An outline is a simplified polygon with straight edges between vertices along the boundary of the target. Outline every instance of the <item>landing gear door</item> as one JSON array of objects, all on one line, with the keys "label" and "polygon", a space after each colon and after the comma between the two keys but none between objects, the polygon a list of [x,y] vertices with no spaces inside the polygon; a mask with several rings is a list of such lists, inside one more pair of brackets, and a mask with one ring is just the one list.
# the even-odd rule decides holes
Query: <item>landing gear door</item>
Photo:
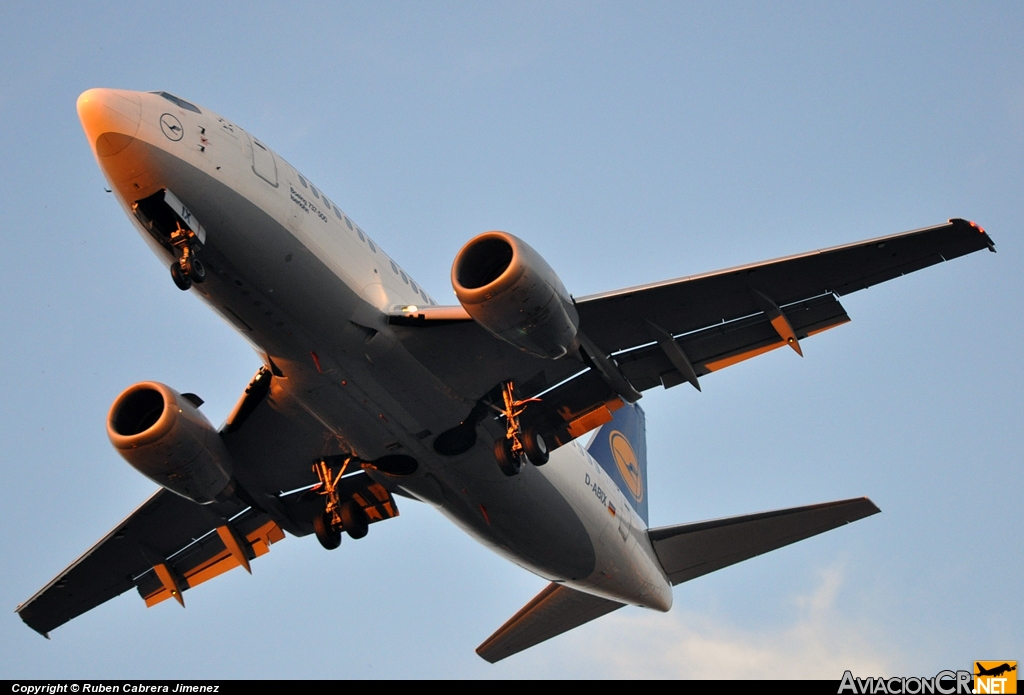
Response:
[{"label": "landing gear door", "polygon": [[251,148],[253,160],[252,166],[254,173],[274,187],[278,187],[277,169],[274,154],[263,144],[254,138],[250,137],[252,144]]},{"label": "landing gear door", "polygon": [[179,198],[168,189],[162,189],[155,194],[135,202],[132,206],[133,213],[156,240],[167,249],[172,250],[174,232],[185,229],[190,230],[201,247],[206,242],[206,230]]},{"label": "landing gear door", "polygon": [[206,230],[178,198],[169,189],[164,189],[164,201],[188,228],[193,231],[199,240],[200,244],[205,244],[206,238]]}]

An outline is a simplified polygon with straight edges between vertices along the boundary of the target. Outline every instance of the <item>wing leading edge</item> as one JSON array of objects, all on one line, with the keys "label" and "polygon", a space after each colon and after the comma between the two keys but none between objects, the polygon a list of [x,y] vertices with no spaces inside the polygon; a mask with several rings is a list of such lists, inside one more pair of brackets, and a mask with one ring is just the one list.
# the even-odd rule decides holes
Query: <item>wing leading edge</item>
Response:
[{"label": "wing leading edge", "polygon": [[[653,529],[647,531],[654,551],[673,586],[681,583],[880,512],[868,498],[852,499]],[[494,663],[620,608],[623,604],[551,583],[477,648],[476,652],[487,661]]]}]

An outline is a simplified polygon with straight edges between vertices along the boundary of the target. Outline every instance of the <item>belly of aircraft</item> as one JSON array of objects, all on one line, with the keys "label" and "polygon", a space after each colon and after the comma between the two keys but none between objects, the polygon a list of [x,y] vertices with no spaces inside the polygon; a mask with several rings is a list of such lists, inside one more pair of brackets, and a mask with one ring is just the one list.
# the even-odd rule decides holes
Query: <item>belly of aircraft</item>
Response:
[{"label": "belly of aircraft", "polygon": [[[284,223],[215,178],[156,147],[149,156],[154,184],[175,191],[207,228],[208,240],[202,252],[213,277],[195,288],[210,306],[224,317],[281,371],[278,385],[336,435],[339,445],[370,459],[396,451],[414,456],[421,465],[417,474],[406,479],[376,474],[388,487],[401,486],[420,499],[430,502],[470,534],[516,563],[552,580],[584,580],[595,571],[596,555],[591,532],[557,487],[540,470],[527,465],[519,476],[507,479],[496,466],[490,445],[501,427],[482,422],[480,444],[459,457],[442,457],[428,446],[434,435],[462,421],[472,404],[444,389],[431,374],[413,364],[397,343],[370,352],[365,328],[350,321],[366,308],[358,293],[298,241]],[[273,495],[299,479],[313,481],[309,461],[277,462],[279,473],[257,476]],[[373,358],[394,363],[376,375]],[[169,265],[172,254],[147,239]],[[324,322],[324,316],[337,316],[336,322]]]}]

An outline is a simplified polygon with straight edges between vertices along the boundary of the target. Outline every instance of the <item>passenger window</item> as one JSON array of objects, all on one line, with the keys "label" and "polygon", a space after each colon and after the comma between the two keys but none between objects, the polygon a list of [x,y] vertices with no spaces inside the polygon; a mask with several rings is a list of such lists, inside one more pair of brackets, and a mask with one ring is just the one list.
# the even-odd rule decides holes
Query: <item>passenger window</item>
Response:
[{"label": "passenger window", "polygon": [[319,200],[320,197],[318,192],[316,188],[310,185],[310,189],[315,198]]},{"label": "passenger window", "polygon": [[368,238],[367,237],[367,242],[371,250],[375,253],[376,253],[376,248],[373,242]]},{"label": "passenger window", "polygon": [[356,230],[360,240],[365,242],[366,240],[361,230],[357,226]]},{"label": "passenger window", "polygon": [[419,290],[416,285],[415,282],[411,282],[411,286],[415,293],[417,293],[420,291]]},{"label": "passenger window", "polygon": [[390,261],[390,264],[392,268],[394,273],[397,275],[399,271],[394,261]]},{"label": "passenger window", "polygon": [[331,204],[329,200],[325,197],[324,196],[323,201],[327,209],[330,210],[331,208]]},{"label": "passenger window", "polygon": [[336,215],[339,220],[342,220],[343,218],[340,211],[337,207],[336,208],[335,206],[334,211]]},{"label": "passenger window", "polygon": [[400,270],[399,272],[402,279],[407,285],[409,281],[407,277],[404,272]]},{"label": "passenger window", "polygon": [[353,230],[353,226],[349,218],[345,217],[345,221],[347,225],[350,230]]},{"label": "passenger window", "polygon": [[428,302],[429,303],[430,302],[429,298],[426,294],[421,287],[420,292],[421,296],[423,296],[424,300]]},{"label": "passenger window", "polygon": [[308,187],[307,184],[306,180],[303,178],[301,174],[298,174],[298,177],[301,183],[301,184],[304,188]]}]

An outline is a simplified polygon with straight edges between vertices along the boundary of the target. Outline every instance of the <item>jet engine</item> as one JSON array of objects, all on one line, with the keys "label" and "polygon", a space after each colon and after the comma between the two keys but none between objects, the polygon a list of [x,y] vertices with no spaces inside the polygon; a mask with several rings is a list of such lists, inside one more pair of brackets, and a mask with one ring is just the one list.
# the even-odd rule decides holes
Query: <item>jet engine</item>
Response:
[{"label": "jet engine", "polygon": [[114,402],[108,415],[107,430],[110,441],[121,456],[137,470],[161,486],[200,504],[210,504],[231,484],[232,464],[230,456],[218,432],[197,407],[203,402],[192,394],[183,395],[163,384],[155,382],[140,382],[126,389]]},{"label": "jet engine", "polygon": [[457,297],[465,310],[484,328],[497,337],[528,353],[545,358],[556,359],[571,351],[576,343],[579,318],[570,296],[554,271],[538,253],[521,239],[500,230],[479,235],[468,242],[457,255],[452,268],[452,283]]}]

